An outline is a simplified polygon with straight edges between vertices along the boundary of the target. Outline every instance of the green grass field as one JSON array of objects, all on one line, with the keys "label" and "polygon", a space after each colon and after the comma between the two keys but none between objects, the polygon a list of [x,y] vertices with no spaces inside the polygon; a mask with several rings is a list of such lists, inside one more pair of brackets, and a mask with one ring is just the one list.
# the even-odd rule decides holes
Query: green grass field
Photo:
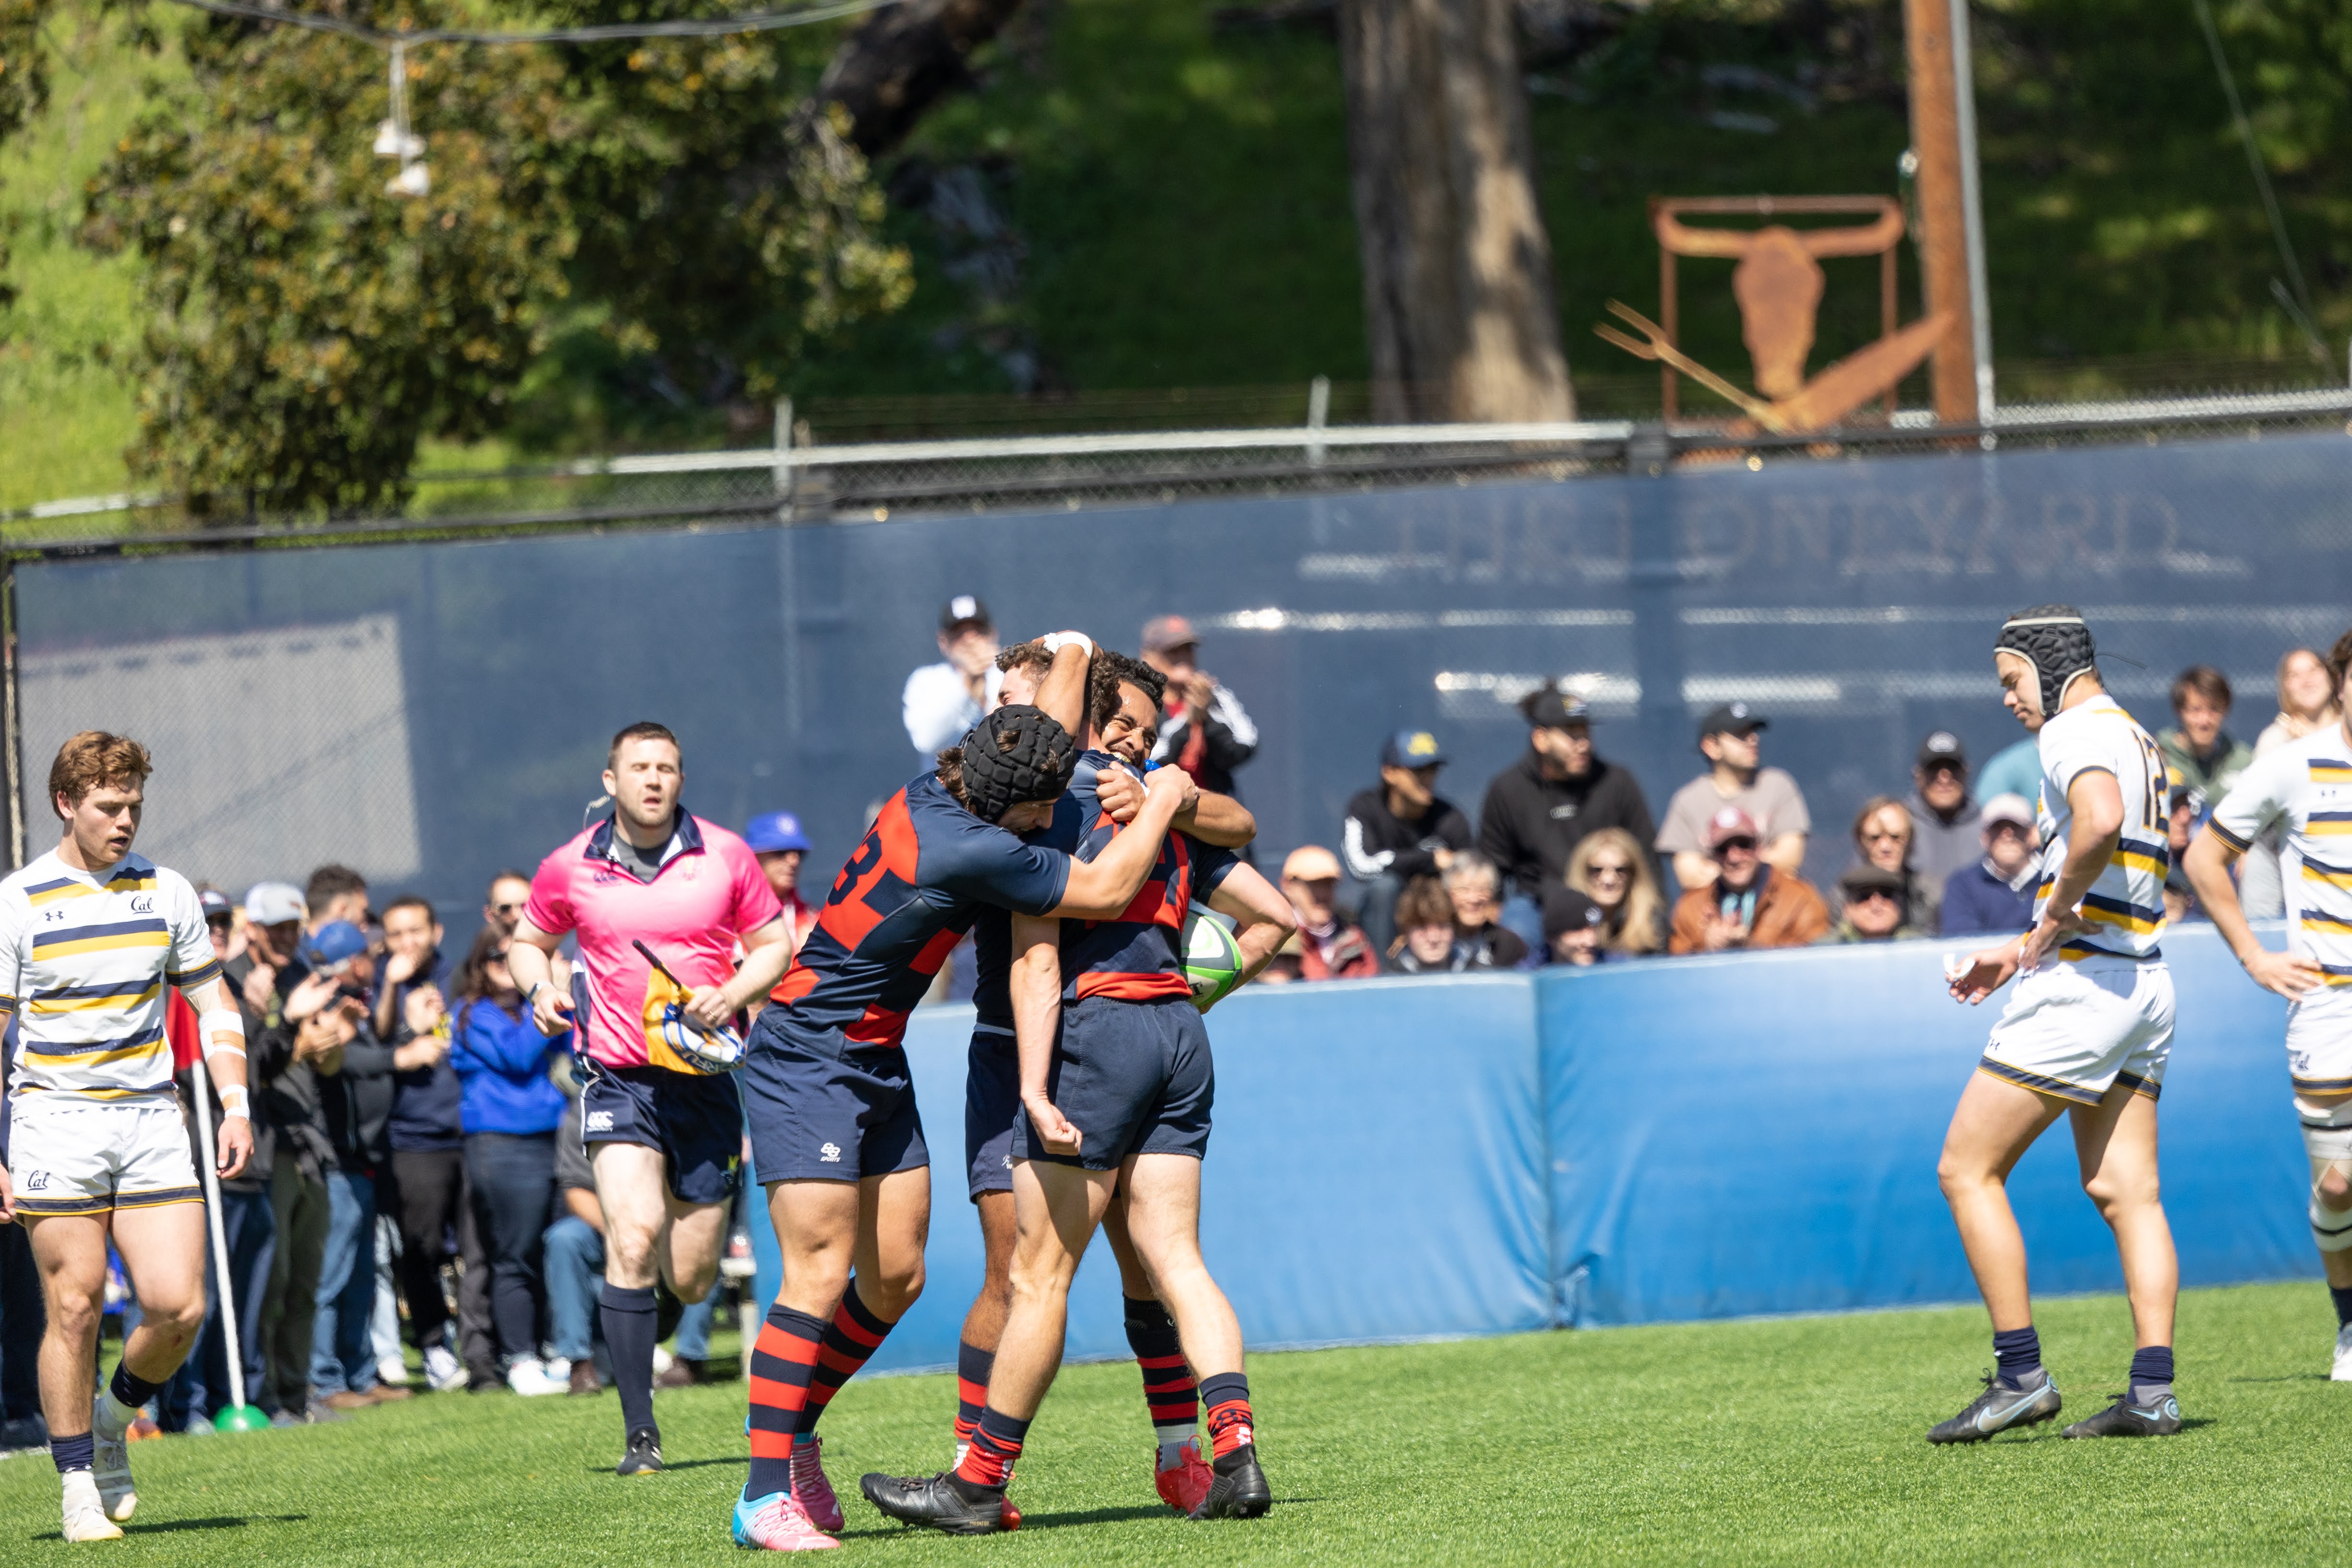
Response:
[{"label": "green grass field", "polygon": [[[1043,1411],[1013,1489],[1028,1520],[1019,1534],[973,1542],[902,1531],[855,1496],[861,1470],[936,1468],[948,1453],[954,1384],[943,1376],[858,1380],[826,1419],[829,1468],[846,1501],[848,1561],[951,1563],[1780,1562],[2338,1562],[2342,1433],[2352,1394],[2326,1381],[2330,1310],[2318,1285],[2193,1291],[2181,1300],[2179,1385],[2189,1429],[2171,1440],[2067,1443],[2050,1426],[1965,1450],[1929,1449],[1921,1434],[1966,1402],[1989,1352],[1982,1312],[1961,1310],[1551,1334],[1453,1343],[1264,1355],[1251,1364],[1261,1444],[1278,1503],[1264,1521],[1192,1524],[1159,1507],[1148,1481],[1149,1438],[1131,1363],[1069,1368]],[[425,1396],[329,1427],[142,1444],[131,1449],[144,1500],[125,1542],[80,1555],[146,1563],[382,1565],[693,1563],[731,1556],[724,1522],[744,1474],[740,1384],[662,1394],[667,1474],[619,1481],[614,1398],[524,1402],[506,1394]],[[2129,1332],[2119,1299],[2045,1302],[2039,1325],[2071,1419],[2105,1405],[2129,1362]],[[53,1470],[37,1455],[0,1463],[0,1563],[62,1562]]]}]

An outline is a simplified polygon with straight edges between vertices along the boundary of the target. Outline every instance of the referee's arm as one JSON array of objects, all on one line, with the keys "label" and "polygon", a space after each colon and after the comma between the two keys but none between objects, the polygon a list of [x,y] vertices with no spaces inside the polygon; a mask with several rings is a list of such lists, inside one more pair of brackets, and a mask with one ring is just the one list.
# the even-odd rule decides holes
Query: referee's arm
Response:
[{"label": "referee's arm", "polygon": [[740,937],[746,956],[730,982],[722,986],[696,988],[683,1008],[689,1017],[711,1029],[725,1026],[739,1012],[765,997],[786,972],[793,954],[788,922],[781,916]]},{"label": "referee's arm", "polygon": [[552,1037],[572,1026],[572,1001],[567,987],[552,983],[552,958],[562,940],[562,934],[540,931],[526,914],[519,917],[507,955],[509,975],[530,1001],[535,1025],[542,1035]]}]

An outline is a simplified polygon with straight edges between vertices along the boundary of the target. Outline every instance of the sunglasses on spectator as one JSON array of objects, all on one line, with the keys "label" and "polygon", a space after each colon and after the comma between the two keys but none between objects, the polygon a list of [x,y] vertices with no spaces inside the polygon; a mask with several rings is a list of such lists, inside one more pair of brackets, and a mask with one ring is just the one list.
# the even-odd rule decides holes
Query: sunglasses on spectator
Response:
[{"label": "sunglasses on spectator", "polygon": [[1732,850],[1736,848],[1752,851],[1756,849],[1758,841],[1754,837],[1743,837],[1724,839],[1717,847],[1718,852]]},{"label": "sunglasses on spectator", "polygon": [[1877,901],[1892,903],[1895,901],[1894,894],[1883,889],[1870,889],[1853,895],[1849,901],[1853,903],[1861,903]]},{"label": "sunglasses on spectator", "polygon": [[1864,842],[1901,841],[1909,836],[1900,831],[1879,829],[1881,830],[1866,830],[1860,836]]},{"label": "sunglasses on spectator", "polygon": [[491,907],[496,912],[502,915],[520,912],[526,906],[522,900],[513,902],[494,902]]},{"label": "sunglasses on spectator", "polygon": [[1630,867],[1621,863],[1592,862],[1588,868],[1588,874],[1594,878],[1623,878],[1630,875]]}]

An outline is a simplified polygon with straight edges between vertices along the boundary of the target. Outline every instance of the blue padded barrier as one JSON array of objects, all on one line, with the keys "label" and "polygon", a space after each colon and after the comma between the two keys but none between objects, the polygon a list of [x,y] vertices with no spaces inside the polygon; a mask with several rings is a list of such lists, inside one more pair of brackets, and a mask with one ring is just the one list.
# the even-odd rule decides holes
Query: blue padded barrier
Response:
[{"label": "blue padded barrier", "polygon": [[[1524,976],[1490,976],[1254,989],[1226,1000],[1208,1019],[1218,1068],[1214,1130],[1203,1176],[1202,1249],[1254,1348],[1473,1335],[1545,1328],[1552,1320],[1533,993]],[[962,1098],[971,1009],[938,1006],[917,1013],[907,1039],[933,1163],[933,1213],[924,1295],[875,1359],[877,1370],[952,1366],[961,1322],[982,1278],[982,1249],[963,1177]],[[1068,1351],[1072,1357],[1127,1355],[1116,1266],[1097,1240],[1074,1286]],[[761,1300],[772,1300],[780,1270],[762,1222]]]},{"label": "blue padded barrier", "polygon": [[[1853,1309],[1975,1299],[1973,1284],[1934,1174],[1946,1123],[2004,996],[1969,1010],[1944,995],[1940,957],[1971,944],[1921,942],[1888,949],[1837,948],[1612,966],[1538,979],[1553,1172],[1554,1245],[1567,1320],[1597,1324]],[[2308,1177],[2289,1099],[2281,1038],[2284,1004],[2248,983],[2210,927],[2186,927],[2164,940],[2178,994],[2178,1034],[2161,1103],[2160,1143],[2165,1194],[2187,1285],[2309,1276],[2317,1271],[2303,1215]],[[2040,1293],[2120,1289],[2113,1242],[2079,1185],[2070,1138],[2055,1127],[2020,1164],[2010,1184]]]}]

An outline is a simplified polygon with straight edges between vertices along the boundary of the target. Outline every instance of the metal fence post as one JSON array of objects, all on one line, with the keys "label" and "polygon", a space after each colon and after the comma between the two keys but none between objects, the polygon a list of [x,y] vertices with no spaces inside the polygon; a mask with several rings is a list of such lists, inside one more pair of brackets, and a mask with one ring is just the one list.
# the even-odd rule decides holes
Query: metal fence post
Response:
[{"label": "metal fence post", "polygon": [[5,778],[7,798],[7,840],[8,869],[16,869],[26,863],[26,828],[23,805],[23,763],[16,563],[14,558],[0,561],[0,778]]}]

